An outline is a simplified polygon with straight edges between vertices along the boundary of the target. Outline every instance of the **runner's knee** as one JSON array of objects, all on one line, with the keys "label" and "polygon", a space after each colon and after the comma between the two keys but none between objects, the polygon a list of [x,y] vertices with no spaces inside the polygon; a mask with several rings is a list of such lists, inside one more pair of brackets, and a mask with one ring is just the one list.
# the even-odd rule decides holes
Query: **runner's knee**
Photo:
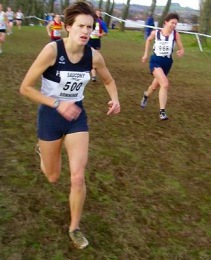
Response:
[{"label": "runner's knee", "polygon": [[169,88],[169,84],[170,83],[166,82],[162,84],[161,87],[167,89]]},{"label": "runner's knee", "polygon": [[43,173],[45,174],[47,178],[50,183],[54,183],[57,182],[57,181],[59,177],[59,173],[57,172],[47,172]]},{"label": "runner's knee", "polygon": [[73,188],[80,189],[78,190],[82,189],[83,185],[84,187],[85,180],[84,175],[80,174],[76,174],[72,176],[71,177],[71,187]]}]

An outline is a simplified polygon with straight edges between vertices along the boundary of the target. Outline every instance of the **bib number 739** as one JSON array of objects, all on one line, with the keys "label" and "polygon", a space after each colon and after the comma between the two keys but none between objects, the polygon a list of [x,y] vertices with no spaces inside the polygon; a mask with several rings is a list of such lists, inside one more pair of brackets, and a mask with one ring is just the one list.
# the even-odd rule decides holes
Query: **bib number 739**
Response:
[{"label": "bib number 739", "polygon": [[70,82],[66,82],[66,83],[63,88],[63,90],[68,91],[66,90],[74,91],[74,90],[78,91],[81,87],[83,84],[82,82],[81,82],[77,84],[77,82],[72,82],[74,83]]}]

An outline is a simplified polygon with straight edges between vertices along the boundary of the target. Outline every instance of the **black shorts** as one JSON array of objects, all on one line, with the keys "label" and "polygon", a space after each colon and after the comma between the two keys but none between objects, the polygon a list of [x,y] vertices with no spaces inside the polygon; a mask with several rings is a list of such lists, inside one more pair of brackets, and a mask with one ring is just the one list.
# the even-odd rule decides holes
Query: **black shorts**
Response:
[{"label": "black shorts", "polygon": [[38,114],[37,127],[38,125],[37,134],[39,139],[47,141],[52,141],[60,139],[64,136],[68,134],[79,132],[88,132],[87,116],[82,104],[82,101],[74,103],[79,106],[82,110],[79,116],[76,120],[69,121],[67,120],[59,114],[57,110],[48,106],[44,105],[40,105],[39,109],[38,110]]},{"label": "black shorts", "polygon": [[6,29],[0,29],[0,33],[6,33]]},{"label": "black shorts", "polygon": [[97,50],[100,50],[101,48],[101,39],[92,39],[90,38],[87,45]]}]

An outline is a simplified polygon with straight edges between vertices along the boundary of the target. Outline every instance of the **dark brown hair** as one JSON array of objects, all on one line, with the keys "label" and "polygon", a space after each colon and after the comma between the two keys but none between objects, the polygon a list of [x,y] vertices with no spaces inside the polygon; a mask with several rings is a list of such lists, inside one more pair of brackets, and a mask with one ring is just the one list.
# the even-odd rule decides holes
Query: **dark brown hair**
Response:
[{"label": "dark brown hair", "polygon": [[78,1],[67,7],[64,11],[64,23],[65,27],[69,25],[73,25],[73,24],[75,21],[75,19],[78,15],[83,14],[92,16],[94,21],[95,21],[95,17],[96,17],[94,8],[93,7],[91,3],[83,1]]},{"label": "dark brown hair", "polygon": [[164,22],[165,20],[166,22],[170,21],[172,19],[177,19],[178,22],[179,20],[179,15],[176,13],[169,13],[165,18]]}]

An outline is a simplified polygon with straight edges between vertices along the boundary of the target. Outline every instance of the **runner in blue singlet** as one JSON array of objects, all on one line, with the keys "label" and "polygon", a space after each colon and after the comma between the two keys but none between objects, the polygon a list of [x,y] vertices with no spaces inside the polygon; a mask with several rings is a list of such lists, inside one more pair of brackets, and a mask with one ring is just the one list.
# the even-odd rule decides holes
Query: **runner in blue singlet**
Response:
[{"label": "runner in blue singlet", "polygon": [[[90,78],[91,69],[95,68],[98,74],[101,78],[107,90],[111,100],[108,103],[108,110],[107,115],[120,113],[120,107],[117,90],[115,82],[107,68],[101,54],[87,45],[91,33],[93,29],[95,15],[94,10],[90,4],[83,2],[76,2],[68,7],[65,11],[64,22],[68,35],[66,38],[47,44],[38,56],[30,68],[23,81],[20,90],[21,94],[40,104],[38,115],[38,140],[39,145],[38,150],[41,160],[41,169],[50,182],[56,182],[60,174],[61,168],[61,154],[62,144],[64,143],[68,156],[69,162],[71,186],[70,201],[70,218],[69,235],[74,245],[78,248],[82,249],[88,245],[88,241],[80,230],[80,221],[83,207],[86,195],[85,172],[88,156],[89,136],[86,112],[83,107],[84,90]],[[36,83],[42,75],[42,81],[41,92],[35,88]]]},{"label": "runner in blue singlet", "polygon": [[178,47],[178,51],[175,53],[180,57],[182,57],[184,53],[184,50],[180,35],[177,31],[175,31],[177,23],[179,20],[179,16],[175,13],[171,13],[166,16],[163,29],[153,30],[150,35],[146,40],[145,51],[144,55],[142,58],[142,62],[146,62],[148,57],[151,42],[154,40],[153,53],[150,59],[150,70],[154,77],[154,79],[151,84],[145,92],[143,97],[141,101],[141,107],[144,108],[147,104],[148,98],[153,92],[155,90],[160,86],[159,95],[159,101],[160,109],[159,116],[161,120],[167,120],[168,118],[165,110],[166,108],[168,90],[169,86],[169,82],[167,76],[171,68],[173,62],[172,55],[175,43],[176,43]]}]

